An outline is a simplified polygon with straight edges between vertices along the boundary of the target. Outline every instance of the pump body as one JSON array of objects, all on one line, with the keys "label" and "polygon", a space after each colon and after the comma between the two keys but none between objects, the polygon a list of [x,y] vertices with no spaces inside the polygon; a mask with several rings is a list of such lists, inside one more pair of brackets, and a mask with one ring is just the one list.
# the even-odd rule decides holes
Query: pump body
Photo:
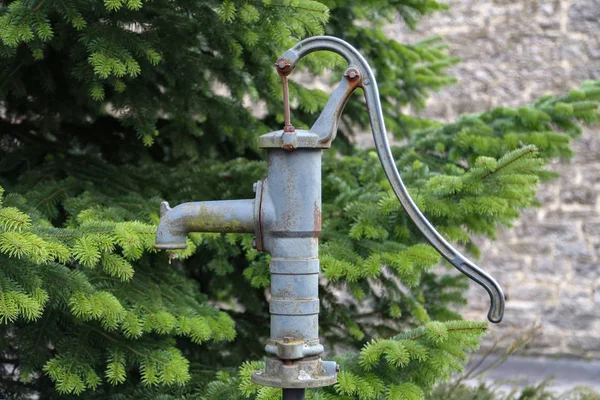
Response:
[{"label": "pump body", "polygon": [[[399,175],[388,144],[375,76],[364,58],[349,44],[337,38],[323,36],[306,39],[285,53],[276,63],[284,88],[285,128],[259,137],[259,146],[268,151],[268,171],[266,179],[255,182],[255,199],[185,203],[171,209],[166,201],[161,204],[161,218],[157,232],[155,247],[168,250],[185,248],[187,232],[223,232],[254,233],[256,249],[270,254],[271,290],[270,310],[271,318],[270,336],[265,348],[268,357],[265,369],[254,373],[252,379],[256,384],[287,389],[296,396],[299,389],[326,386],[336,383],[338,367],[334,362],[321,360],[320,356],[324,349],[319,340],[318,314],[319,310],[318,282],[319,276],[319,236],[321,232],[321,151],[330,147],[335,137],[340,117],[347,100],[356,88],[363,88],[377,151],[392,188],[404,209],[431,244],[454,266],[482,286],[489,293],[491,304],[487,319],[498,323],[502,318],[504,307],[504,296],[496,281],[457,251],[437,232],[412,201]],[[303,56],[317,50],[333,51],[343,56],[350,64],[337,88],[333,92],[321,115],[309,130],[296,130],[291,123],[286,79]]]},{"label": "pump body", "polygon": [[[253,381],[262,385],[286,388],[301,388],[327,386],[336,382],[336,366],[334,362],[323,361],[318,357],[324,350],[319,341],[318,323],[319,303],[318,289],[319,269],[319,237],[321,230],[321,148],[303,147],[304,142],[297,143],[294,152],[281,149],[281,142],[270,142],[272,134],[261,136],[260,147],[268,149],[268,177],[256,185],[258,204],[258,220],[256,236],[256,249],[270,253],[271,291],[270,311],[271,315],[270,338],[265,349],[268,355],[265,371],[254,372]],[[303,139],[312,135],[305,131],[297,131],[296,135]]]}]

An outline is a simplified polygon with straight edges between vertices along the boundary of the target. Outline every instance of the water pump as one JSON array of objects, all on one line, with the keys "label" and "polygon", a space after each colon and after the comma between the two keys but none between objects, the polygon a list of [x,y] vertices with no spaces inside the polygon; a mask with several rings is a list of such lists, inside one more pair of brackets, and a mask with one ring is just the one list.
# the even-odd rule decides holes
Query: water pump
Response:
[{"label": "water pump", "polygon": [[[156,236],[156,248],[169,250],[185,248],[187,232],[223,232],[254,233],[256,249],[270,254],[271,290],[270,312],[271,316],[270,338],[265,347],[268,356],[265,369],[254,373],[252,381],[260,385],[283,388],[283,400],[303,400],[305,389],[331,385],[336,382],[338,367],[334,361],[323,361],[320,356],[324,349],[319,340],[318,329],[319,298],[318,293],[319,258],[318,248],[321,229],[321,151],[331,147],[343,109],[351,94],[359,87],[363,89],[376,149],[385,172],[393,190],[404,209],[432,246],[456,268],[483,287],[490,296],[489,321],[496,323],[502,319],[505,302],[503,292],[495,280],[462,255],[439,234],[416,206],[403,183],[395,164],[388,142],[376,80],[371,68],[359,52],[349,44],[335,37],[322,36],[305,39],[284,53],[276,62],[276,68],[283,81],[285,125],[283,129],[260,136],[259,141],[260,148],[268,149],[268,170],[266,179],[254,183],[255,198],[251,199],[184,203],[171,209],[166,201],[161,204],[161,217]],[[342,56],[349,64],[338,86],[334,90],[323,111],[310,130],[296,129],[291,123],[287,77],[306,54],[321,50],[332,51]]]}]

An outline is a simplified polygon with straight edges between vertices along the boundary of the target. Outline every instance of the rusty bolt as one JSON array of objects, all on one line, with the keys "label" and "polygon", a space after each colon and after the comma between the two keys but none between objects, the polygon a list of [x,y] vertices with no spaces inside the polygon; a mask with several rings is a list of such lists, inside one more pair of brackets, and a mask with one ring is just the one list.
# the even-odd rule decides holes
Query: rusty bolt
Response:
[{"label": "rusty bolt", "polygon": [[282,58],[281,58],[277,60],[276,64],[275,64],[280,74],[282,74],[285,76],[289,75],[292,71],[292,66],[290,61],[286,59]]},{"label": "rusty bolt", "polygon": [[344,75],[348,80],[353,81],[354,81],[359,78],[360,74],[358,70],[355,68],[349,68]]},{"label": "rusty bolt", "polygon": [[294,150],[294,146],[290,144],[286,144],[282,146],[284,150],[289,151],[290,151]]}]

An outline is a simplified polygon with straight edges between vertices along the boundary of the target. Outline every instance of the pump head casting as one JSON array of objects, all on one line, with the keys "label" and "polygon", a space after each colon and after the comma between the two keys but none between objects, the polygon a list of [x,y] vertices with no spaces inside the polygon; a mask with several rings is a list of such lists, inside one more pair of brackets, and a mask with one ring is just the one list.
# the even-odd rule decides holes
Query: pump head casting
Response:
[{"label": "pump head casting", "polygon": [[[278,59],[276,66],[284,86],[284,129],[260,136],[259,141],[260,148],[267,149],[269,162],[267,178],[255,183],[255,199],[214,202],[186,203],[170,209],[165,202],[161,207],[161,221],[158,228],[155,247],[164,249],[185,248],[185,235],[189,232],[203,231],[222,232],[254,232],[256,249],[270,254],[271,290],[271,333],[265,349],[268,355],[265,370],[255,372],[252,378],[255,383],[267,386],[294,389],[327,386],[336,383],[338,366],[334,362],[321,360],[320,355],[323,351],[318,334],[318,318],[319,308],[318,285],[319,263],[318,240],[321,230],[321,151],[330,147],[336,135],[341,114],[347,101],[356,88],[363,88],[376,149],[387,177],[395,194],[406,212],[433,247],[456,268],[483,287],[490,296],[489,321],[499,323],[503,316],[505,300],[502,290],[494,279],[461,254],[442,237],[420,211],[410,196],[397,170],[388,142],[376,80],[372,70],[357,50],[347,43],[335,37],[320,36],[306,39],[287,51]],[[320,50],[332,51],[342,56],[349,64],[340,83],[333,92],[320,116],[309,130],[296,129],[291,122],[287,84],[287,78],[302,58],[308,54]]]}]

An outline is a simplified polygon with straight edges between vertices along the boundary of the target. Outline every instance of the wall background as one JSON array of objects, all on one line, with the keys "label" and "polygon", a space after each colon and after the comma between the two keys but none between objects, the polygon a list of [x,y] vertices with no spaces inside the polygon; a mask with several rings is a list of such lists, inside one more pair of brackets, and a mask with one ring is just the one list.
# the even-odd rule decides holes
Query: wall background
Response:
[{"label": "wall background", "polygon": [[[588,129],[574,144],[576,154],[570,163],[556,163],[550,167],[561,174],[561,178],[540,188],[539,199],[543,204],[542,208],[525,212],[515,228],[501,231],[496,242],[481,241],[483,258],[477,263],[499,280],[508,297],[505,319],[501,325],[493,327],[493,333],[518,331],[535,323],[541,324],[541,333],[528,348],[528,354],[555,356],[570,356],[600,359],[600,128]],[[401,42],[411,43],[432,35],[442,35],[448,43],[452,54],[464,60],[450,71],[460,80],[457,84],[433,96],[427,108],[418,114],[440,120],[454,120],[459,114],[482,111],[501,105],[516,106],[530,102],[547,93],[561,94],[589,79],[600,79],[600,0],[450,0],[451,11],[426,17],[413,33],[401,22],[390,24],[387,33]],[[469,308],[463,311],[466,318],[485,319],[488,301],[486,293],[474,283],[469,292]]]}]

